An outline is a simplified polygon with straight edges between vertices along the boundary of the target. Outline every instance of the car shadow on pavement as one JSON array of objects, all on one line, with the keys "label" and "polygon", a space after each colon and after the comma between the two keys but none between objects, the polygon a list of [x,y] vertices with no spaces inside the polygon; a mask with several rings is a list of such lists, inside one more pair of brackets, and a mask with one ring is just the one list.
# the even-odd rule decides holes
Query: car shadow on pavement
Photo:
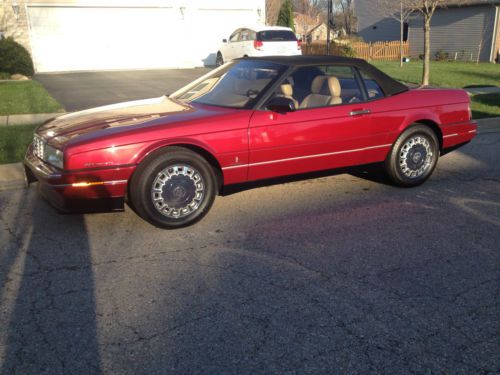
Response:
[{"label": "car shadow on pavement", "polygon": [[283,184],[287,183],[317,179],[318,178],[334,176],[342,174],[347,174],[370,181],[387,185],[393,185],[386,175],[382,164],[377,163],[345,168],[340,168],[332,170],[312,172],[303,174],[279,177],[240,184],[230,185],[223,188],[222,195],[227,196],[237,193],[256,188]]},{"label": "car shadow on pavement", "polygon": [[[96,323],[96,309],[94,291],[94,279],[89,246],[85,224],[81,215],[59,215],[44,201],[37,195],[35,189],[31,188],[21,194],[27,197],[15,210],[9,211],[10,218],[2,218],[9,225],[15,225],[16,239],[10,240],[8,246],[17,248],[17,261],[11,260],[9,268],[2,268],[8,277],[1,277],[2,299],[1,304],[3,316],[0,317],[3,331],[0,349],[0,374],[22,373],[27,374],[41,374],[100,373],[100,367]],[[19,240],[19,236],[23,236],[24,241]]]}]

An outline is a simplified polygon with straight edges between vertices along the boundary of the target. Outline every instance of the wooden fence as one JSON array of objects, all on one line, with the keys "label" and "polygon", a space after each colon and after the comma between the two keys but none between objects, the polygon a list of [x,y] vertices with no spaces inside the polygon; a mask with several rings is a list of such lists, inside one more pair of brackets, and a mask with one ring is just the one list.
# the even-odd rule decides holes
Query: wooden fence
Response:
[{"label": "wooden fence", "polygon": [[[330,52],[333,55],[343,55],[347,50],[352,49],[356,57],[361,58],[366,60],[399,61],[400,55],[400,41],[392,41],[390,42],[377,42],[373,43],[355,42],[351,44],[339,42],[332,42]],[[326,54],[326,43],[325,41],[302,44],[302,50],[304,55]],[[403,42],[403,56],[409,56],[409,42]]]}]

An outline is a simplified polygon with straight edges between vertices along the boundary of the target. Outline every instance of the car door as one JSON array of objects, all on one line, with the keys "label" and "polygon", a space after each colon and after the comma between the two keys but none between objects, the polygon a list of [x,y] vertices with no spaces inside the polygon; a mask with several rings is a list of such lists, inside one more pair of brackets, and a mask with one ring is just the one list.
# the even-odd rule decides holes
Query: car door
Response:
[{"label": "car door", "polygon": [[[299,107],[295,112],[278,113],[263,109],[254,112],[249,125],[249,180],[253,180],[361,164],[382,160],[390,145],[385,144],[385,135],[378,134],[371,121],[370,114],[370,103],[367,99],[366,91],[356,70],[349,66],[311,66],[298,68],[278,86],[272,96],[287,96],[297,102]],[[333,93],[329,87],[313,87],[316,81],[322,80],[328,83],[338,81],[341,90]],[[287,89],[282,91],[281,84],[287,85]],[[317,105],[317,101],[325,101],[325,104]]]},{"label": "car door", "polygon": [[223,57],[225,61],[228,61],[233,59],[237,57],[238,50],[237,49],[239,45],[238,43],[240,35],[240,29],[239,29],[232,33],[225,47],[224,51],[224,55]]},{"label": "car door", "polygon": [[237,50],[237,54],[234,58],[239,58],[245,56],[249,54],[249,49],[252,44],[252,48],[253,46],[253,40],[251,40],[251,34],[250,30],[246,29],[242,29],[239,39]]}]

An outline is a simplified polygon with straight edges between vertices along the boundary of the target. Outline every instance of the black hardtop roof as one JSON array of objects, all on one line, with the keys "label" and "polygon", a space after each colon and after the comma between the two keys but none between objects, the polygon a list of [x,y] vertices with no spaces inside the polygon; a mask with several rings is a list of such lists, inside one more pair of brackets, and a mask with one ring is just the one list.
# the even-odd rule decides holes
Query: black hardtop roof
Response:
[{"label": "black hardtop roof", "polygon": [[295,56],[276,56],[254,57],[245,57],[237,60],[248,60],[267,61],[292,66],[302,66],[328,64],[333,64],[354,66],[367,73],[376,80],[383,90],[386,96],[389,96],[409,90],[407,86],[394,79],[362,59],[348,57],[328,55],[297,55]]},{"label": "black hardtop roof", "polygon": [[251,57],[245,57],[242,59],[250,59],[261,60],[279,63],[289,65],[303,65],[326,64],[338,63],[343,64],[350,64],[354,65],[361,64],[367,64],[366,61],[361,59],[348,57],[329,55],[295,55],[293,56],[273,56]]}]

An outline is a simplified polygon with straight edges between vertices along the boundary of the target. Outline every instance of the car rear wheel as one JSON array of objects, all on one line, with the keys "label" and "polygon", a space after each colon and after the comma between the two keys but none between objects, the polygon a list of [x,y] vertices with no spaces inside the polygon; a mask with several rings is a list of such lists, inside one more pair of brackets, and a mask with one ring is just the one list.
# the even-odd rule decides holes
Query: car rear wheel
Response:
[{"label": "car rear wheel", "polygon": [[178,147],[171,147],[158,155],[139,165],[133,176],[130,186],[130,195],[133,207],[140,216],[154,225],[164,228],[177,228],[194,224],[206,215],[213,203],[216,193],[216,183],[212,167],[206,160],[199,155],[189,150]]},{"label": "car rear wheel", "polygon": [[217,67],[220,66],[224,64],[224,61],[221,53],[219,52],[218,51],[216,58],[216,65]]},{"label": "car rear wheel", "polygon": [[407,187],[416,186],[423,183],[429,178],[436,166],[439,156],[439,145],[437,137],[433,130],[426,126],[422,125],[415,125],[404,131],[398,138],[394,144],[385,162],[385,169],[390,179],[397,185]]}]

